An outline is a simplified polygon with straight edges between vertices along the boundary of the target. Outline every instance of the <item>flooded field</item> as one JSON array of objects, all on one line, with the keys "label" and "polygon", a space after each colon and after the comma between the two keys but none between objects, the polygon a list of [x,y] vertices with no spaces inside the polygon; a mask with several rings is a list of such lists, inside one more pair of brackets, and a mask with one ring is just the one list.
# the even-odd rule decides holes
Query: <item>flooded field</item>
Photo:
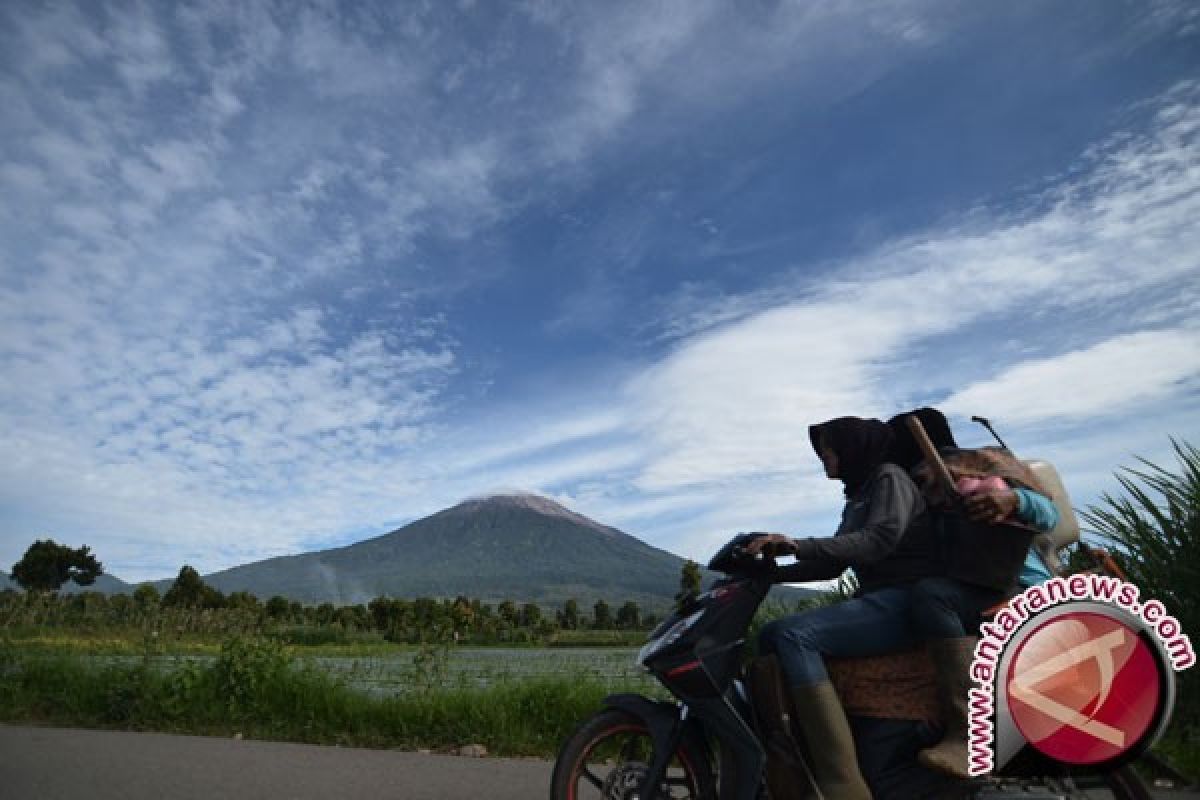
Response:
[{"label": "flooded field", "polygon": [[[393,656],[304,656],[296,659],[297,665],[309,665],[336,676],[348,686],[376,696],[435,688],[462,688],[485,687],[499,683],[541,678],[584,679],[617,688],[650,689],[658,685],[635,662],[637,648],[475,648],[464,647],[441,650],[398,649]],[[157,668],[167,671],[185,662],[211,663],[215,656],[157,656],[154,661]],[[128,664],[141,660],[134,656],[90,656],[96,664]]]},{"label": "flooded field", "polygon": [[447,688],[462,687],[482,687],[502,682],[544,677],[589,679],[617,687],[644,684],[649,687],[655,684],[635,662],[636,649],[590,648],[566,649],[491,648],[458,648],[447,651],[444,662],[439,663],[438,657],[407,650],[389,658],[315,657],[310,662],[342,678],[348,685],[373,693],[401,692],[430,683]]}]

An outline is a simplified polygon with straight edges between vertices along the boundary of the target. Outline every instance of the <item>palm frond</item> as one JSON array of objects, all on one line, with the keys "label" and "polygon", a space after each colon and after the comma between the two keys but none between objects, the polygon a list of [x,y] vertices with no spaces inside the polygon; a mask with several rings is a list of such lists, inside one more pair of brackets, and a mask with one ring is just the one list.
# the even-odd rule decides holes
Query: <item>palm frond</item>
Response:
[{"label": "palm frond", "polygon": [[[1142,458],[1138,468],[1122,468],[1115,477],[1122,491],[1120,497],[1102,493],[1098,503],[1079,513],[1089,534],[1114,550],[1114,555],[1145,598],[1161,600],[1181,624],[1185,633],[1200,637],[1200,449],[1185,441],[1172,439],[1172,446],[1179,463],[1177,469],[1170,470]],[[1193,729],[1200,726],[1200,698],[1194,696],[1196,687],[1191,687],[1191,693],[1180,691],[1179,723]],[[1181,687],[1189,681],[1180,675]]]}]

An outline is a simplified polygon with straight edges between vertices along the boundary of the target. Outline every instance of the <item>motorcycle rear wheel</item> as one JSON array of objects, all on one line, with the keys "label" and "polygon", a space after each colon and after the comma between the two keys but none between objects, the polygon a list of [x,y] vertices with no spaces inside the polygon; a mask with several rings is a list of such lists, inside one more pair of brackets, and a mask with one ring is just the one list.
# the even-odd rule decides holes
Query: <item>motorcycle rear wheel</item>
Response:
[{"label": "motorcycle rear wheel", "polygon": [[1151,793],[1132,766],[1126,765],[1106,775],[1105,782],[1116,800],[1151,800]]},{"label": "motorcycle rear wheel", "polygon": [[[653,743],[648,729],[641,719],[626,711],[611,709],[601,712],[583,723],[564,745],[556,761],[551,783],[551,800],[631,800],[639,795],[640,786],[653,756]],[[711,791],[701,791],[705,783],[696,770],[705,768],[697,762],[697,757],[681,750],[677,751],[668,766],[665,778],[653,800],[716,800]]]}]

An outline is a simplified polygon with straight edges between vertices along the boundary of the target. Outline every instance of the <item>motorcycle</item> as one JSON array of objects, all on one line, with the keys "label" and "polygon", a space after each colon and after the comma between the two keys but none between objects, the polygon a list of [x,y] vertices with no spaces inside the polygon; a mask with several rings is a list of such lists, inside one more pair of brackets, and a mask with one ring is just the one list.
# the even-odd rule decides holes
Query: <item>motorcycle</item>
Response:
[{"label": "motorcycle", "polygon": [[[778,576],[773,558],[751,555],[745,548],[756,534],[739,534],[719,550],[707,568],[723,575],[709,590],[685,603],[652,632],[636,658],[676,699],[672,703],[634,694],[618,694],[607,697],[601,710],[581,724],[560,749],[552,775],[550,800],[761,800],[770,796],[763,776],[768,754],[766,738],[756,719],[744,659],[747,632],[754,616]],[[1083,789],[1106,787],[1115,800],[1149,800],[1150,794],[1129,765],[1102,773],[1074,772],[1031,751],[1007,764],[999,775],[959,783],[949,796],[993,800],[1068,800],[1085,797]],[[809,795],[819,796],[807,765],[801,760],[793,765],[796,781],[809,787]]]}]

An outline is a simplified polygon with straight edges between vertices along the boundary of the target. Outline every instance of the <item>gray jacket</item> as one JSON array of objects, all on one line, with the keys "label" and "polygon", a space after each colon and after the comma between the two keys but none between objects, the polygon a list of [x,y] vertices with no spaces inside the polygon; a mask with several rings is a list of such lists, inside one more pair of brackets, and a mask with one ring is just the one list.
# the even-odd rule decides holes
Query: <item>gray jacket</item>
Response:
[{"label": "gray jacket", "polygon": [[849,498],[843,511],[841,523],[833,537],[801,539],[797,541],[797,563],[780,569],[780,581],[808,581],[835,578],[849,566],[855,570],[861,591],[908,583],[940,573],[938,550],[924,499],[910,477],[898,466],[884,462],[858,493]]}]

